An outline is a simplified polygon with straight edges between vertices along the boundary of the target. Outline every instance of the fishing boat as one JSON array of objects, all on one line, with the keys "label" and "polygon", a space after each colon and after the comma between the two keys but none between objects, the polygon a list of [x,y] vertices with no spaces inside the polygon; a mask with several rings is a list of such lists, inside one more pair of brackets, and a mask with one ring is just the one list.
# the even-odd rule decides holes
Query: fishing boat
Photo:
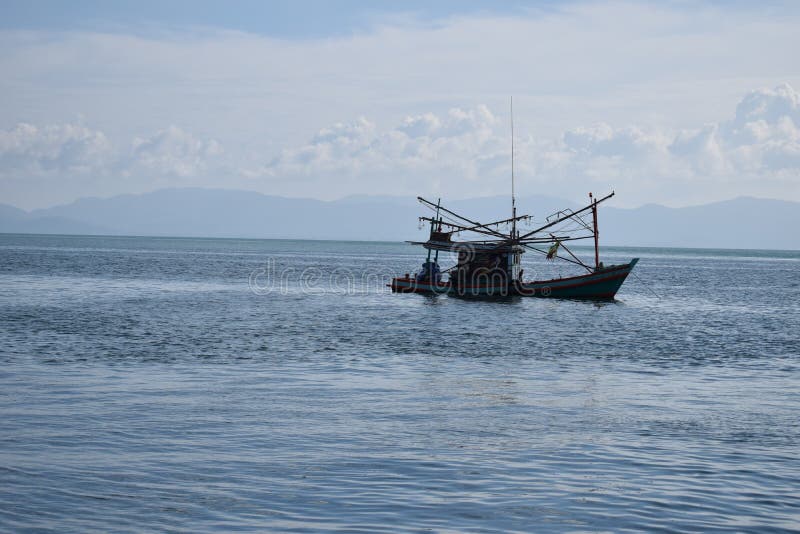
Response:
[{"label": "fishing boat", "polygon": [[[464,297],[505,297],[509,296],[609,300],[613,299],[639,259],[634,257],[627,264],[605,265],[599,259],[598,205],[614,196],[614,191],[600,199],[589,193],[589,204],[577,210],[565,209],[548,216],[538,228],[522,233],[518,228],[518,223],[533,221],[530,215],[517,215],[514,185],[513,102],[512,100],[511,155],[511,218],[484,223],[466,217],[442,206],[441,199],[435,203],[418,196],[420,203],[434,211],[433,216],[420,216],[420,222],[429,224],[430,231],[428,240],[423,242],[408,241],[427,249],[427,257],[419,272],[393,278],[388,286],[396,293],[442,294]],[[573,276],[541,280],[526,280],[521,265],[521,255],[526,252],[542,253],[548,260],[566,261],[587,271]],[[566,244],[586,239],[594,239],[594,264],[590,265],[581,260]],[[457,259],[455,265],[443,270],[439,264],[439,252],[451,252]],[[586,219],[591,213],[591,221]]]},{"label": "fishing boat", "polygon": [[[427,257],[419,272],[393,278],[389,285],[394,293],[412,293],[441,294],[466,297],[529,296],[534,297],[612,300],[639,259],[635,258],[624,264],[605,265],[600,261],[597,205],[615,196],[613,192],[601,199],[592,198],[587,206],[577,210],[562,210],[548,217],[543,225],[523,234],[517,228],[517,222],[532,219],[527,215],[517,216],[514,205],[512,218],[483,224],[418,196],[419,202],[435,211],[434,217],[419,217],[430,226],[429,240],[422,242],[408,241],[427,249]],[[521,255],[526,252],[537,252],[554,261],[559,260],[579,266],[587,272],[573,276],[542,280],[525,280],[521,266]],[[587,265],[566,244],[583,239],[594,239],[594,265]],[[439,252],[448,252],[458,259],[456,264],[444,270],[439,265]],[[463,234],[478,234],[480,239],[454,239]],[[499,229],[503,225],[511,225],[508,234]],[[592,217],[590,222],[585,218],[590,212]]]}]

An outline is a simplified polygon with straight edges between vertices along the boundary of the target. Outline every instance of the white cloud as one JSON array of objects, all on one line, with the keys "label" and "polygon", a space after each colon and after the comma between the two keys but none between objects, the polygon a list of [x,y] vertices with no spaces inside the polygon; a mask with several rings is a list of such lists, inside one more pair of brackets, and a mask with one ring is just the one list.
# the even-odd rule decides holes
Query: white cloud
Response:
[{"label": "white cloud", "polygon": [[423,137],[433,135],[441,126],[441,122],[439,118],[432,113],[427,113],[422,115],[408,117],[404,119],[403,123],[398,128],[398,130],[411,138]]},{"label": "white cloud", "polygon": [[20,123],[0,133],[0,202],[11,202],[22,207],[30,208],[64,201],[63,192],[65,187],[74,197],[143,192],[164,187],[214,185],[225,170],[221,145],[213,139],[205,140],[175,126],[167,127],[147,136],[115,140],[102,131],[77,123],[65,123],[40,126],[28,123]]},{"label": "white cloud", "polygon": [[[523,192],[555,192],[563,194],[589,187],[607,190],[620,185],[639,201],[654,201],[647,193],[657,187],[690,187],[695,193],[721,189],[736,192],[743,182],[765,187],[794,184],[800,191],[800,132],[796,124],[800,96],[786,83],[774,89],[753,91],[744,96],[732,119],[676,131],[628,126],[615,128],[605,123],[571,128],[558,137],[536,139],[529,136],[517,141],[518,184]],[[343,183],[354,185],[364,192],[406,194],[431,190],[452,196],[468,196],[506,191],[510,164],[508,126],[483,105],[472,109],[452,109],[442,116],[431,112],[402,119],[399,124],[384,130],[365,118],[323,129],[305,144],[288,149],[261,169],[260,175],[275,180],[314,182],[316,192],[333,196]]]},{"label": "white cloud", "polygon": [[681,132],[669,148],[674,154],[692,162],[698,171],[710,175],[750,176],[755,180],[760,181],[773,175],[794,180],[800,179],[800,128],[800,95],[788,84],[783,84],[773,89],[762,89],[749,92],[739,103],[734,116],[731,120],[709,125],[697,131]]},{"label": "white cloud", "polygon": [[[277,156],[251,168],[231,160],[217,140],[201,137],[173,125],[147,135],[113,143],[105,133],[80,124],[67,123],[43,126],[21,123],[0,133],[0,176],[54,176],[64,179],[81,175],[104,180],[113,191],[114,184],[134,179],[142,190],[170,185],[214,185],[214,177],[239,167],[238,174],[259,188],[291,194],[298,187],[308,195],[332,198],[358,191],[375,194],[413,194],[434,192],[451,198],[494,194],[507,191],[510,168],[510,151],[507,118],[494,114],[485,104],[469,108],[454,108],[442,113],[428,112],[401,118],[395,125],[384,128],[364,117],[322,128],[305,143],[281,149]],[[615,127],[604,122],[570,128],[557,137],[520,136],[517,140],[517,182],[520,193],[543,193],[570,196],[587,188],[602,190],[617,187],[636,202],[654,201],[652,192],[671,187],[686,187],[694,192],[729,191],[736,195],[744,184],[766,191],[800,191],[800,96],[789,84],[747,92],[729,119],[679,130],[649,128],[633,125]]]},{"label": "white cloud", "polygon": [[605,123],[601,123],[588,127],[579,127],[566,131],[563,136],[563,141],[566,148],[575,155],[588,157],[601,156],[611,157],[620,156],[637,159],[658,152],[664,152],[665,135],[658,133],[647,133],[637,127],[631,126],[619,129],[615,129]]},{"label": "white cloud", "polygon": [[755,122],[763,121],[767,124],[774,124],[787,117],[791,119],[796,123],[800,123],[800,96],[787,82],[773,89],[763,89],[752,91],[744,97],[737,107],[735,117],[730,125],[734,131],[745,127]]},{"label": "white cloud", "polygon": [[19,123],[9,130],[0,130],[0,173],[4,175],[26,173],[36,174],[53,173],[84,173],[96,171],[107,163],[111,152],[111,144],[103,132],[92,130],[80,124],[54,124],[39,127],[28,123]]},{"label": "white cloud", "polygon": [[52,174],[62,176],[81,174],[108,176],[118,173],[127,175],[143,172],[182,177],[196,176],[206,170],[208,162],[223,153],[221,145],[215,140],[202,140],[175,126],[170,126],[147,137],[135,137],[131,142],[130,154],[126,155],[112,144],[104,132],[91,129],[81,124],[58,124],[41,126],[25,123],[20,123],[9,130],[0,130],[0,175],[18,175],[26,173],[36,176]]},{"label": "white cloud", "polygon": [[141,166],[147,171],[157,173],[161,175],[172,175],[184,178],[198,175],[206,170],[208,161],[222,154],[222,146],[215,140],[202,140],[174,125],[159,131],[147,138],[136,137],[132,143],[132,163],[136,166]]},{"label": "white cloud", "polygon": [[504,149],[494,130],[498,121],[486,106],[478,106],[473,109],[452,109],[442,116],[431,113],[406,117],[395,127],[381,132],[374,123],[362,117],[350,123],[339,123],[321,130],[305,144],[295,148],[284,149],[279,156],[258,170],[244,171],[250,177],[264,176],[274,180],[297,181],[316,181],[318,195],[341,196],[340,188],[343,183],[356,184],[360,187],[366,186],[374,192],[392,190],[391,182],[395,184],[394,192],[410,192],[412,187],[425,185],[429,182],[451,183],[453,175],[471,181],[483,178],[490,180],[499,166],[508,166],[507,161],[499,161],[494,157]]}]

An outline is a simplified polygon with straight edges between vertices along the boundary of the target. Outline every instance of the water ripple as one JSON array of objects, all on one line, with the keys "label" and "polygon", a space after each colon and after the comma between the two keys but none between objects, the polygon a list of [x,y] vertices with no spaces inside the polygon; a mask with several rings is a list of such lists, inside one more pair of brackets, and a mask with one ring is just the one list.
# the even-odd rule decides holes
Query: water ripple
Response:
[{"label": "water ripple", "polygon": [[[0,470],[0,529],[7,531],[226,531],[347,532],[716,531],[797,531],[800,527],[800,429],[799,261],[796,253],[645,250],[611,250],[610,257],[642,256],[640,278],[627,281],[616,302],[601,304],[524,299],[490,302],[392,295],[379,285],[357,284],[348,293],[304,293],[298,279],[290,278],[286,291],[257,296],[248,290],[248,274],[269,258],[295,268],[412,270],[420,260],[403,245],[121,238],[2,237],[0,244]],[[549,263],[529,261],[525,272],[550,269]]]}]

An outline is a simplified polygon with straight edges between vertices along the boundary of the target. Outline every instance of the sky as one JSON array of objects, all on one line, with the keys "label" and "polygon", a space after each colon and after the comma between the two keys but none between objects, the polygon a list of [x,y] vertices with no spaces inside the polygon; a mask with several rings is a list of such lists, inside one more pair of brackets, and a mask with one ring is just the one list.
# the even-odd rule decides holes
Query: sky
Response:
[{"label": "sky", "polygon": [[588,192],[616,191],[615,205],[627,207],[653,203],[682,206],[746,196],[800,200],[800,5],[796,2],[510,2],[458,1],[359,2],[315,1],[271,2],[136,1],[6,1],[0,5],[0,202],[30,210],[65,203],[81,197],[139,193],[170,187],[206,187],[253,190],[267,194],[328,200],[353,195],[439,196],[452,199],[509,194],[511,169],[510,100],[513,96],[516,194],[540,194],[582,201]]}]

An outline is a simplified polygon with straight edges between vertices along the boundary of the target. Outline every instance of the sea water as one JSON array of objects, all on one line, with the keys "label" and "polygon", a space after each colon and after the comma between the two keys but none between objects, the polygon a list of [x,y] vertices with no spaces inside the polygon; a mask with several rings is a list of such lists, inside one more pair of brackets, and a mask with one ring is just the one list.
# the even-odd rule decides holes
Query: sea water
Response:
[{"label": "sea water", "polygon": [[[604,248],[601,258],[607,265],[642,258],[612,303],[522,298],[487,301],[389,293],[386,281],[419,268],[425,251],[405,244],[389,243],[1,235],[0,252],[0,531],[260,531],[443,532],[800,530],[800,252]],[[524,267],[527,278],[568,276],[581,271],[526,254]],[[445,269],[454,260],[443,254],[439,259]]]}]

